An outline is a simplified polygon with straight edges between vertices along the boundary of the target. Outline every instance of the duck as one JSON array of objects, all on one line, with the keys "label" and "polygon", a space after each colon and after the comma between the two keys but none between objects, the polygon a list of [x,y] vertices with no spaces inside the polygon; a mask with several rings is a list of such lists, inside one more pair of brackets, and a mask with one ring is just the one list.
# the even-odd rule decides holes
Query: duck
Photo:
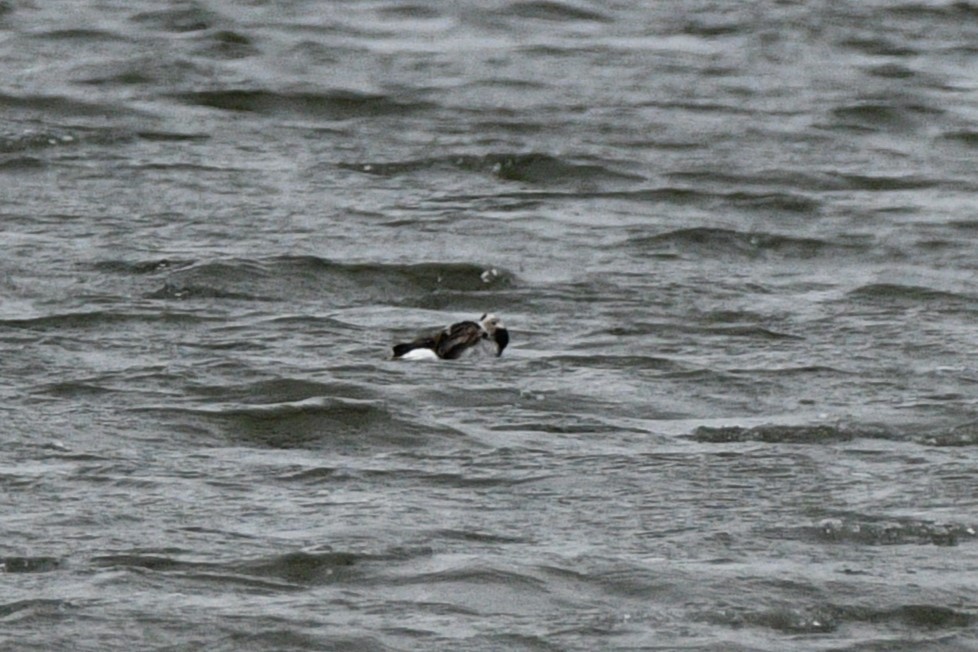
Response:
[{"label": "duck", "polygon": [[457,322],[436,332],[421,336],[409,342],[394,344],[393,349],[393,359],[404,360],[453,360],[475,352],[487,348],[497,357],[501,356],[509,341],[509,333],[498,316],[486,312],[477,320]]}]

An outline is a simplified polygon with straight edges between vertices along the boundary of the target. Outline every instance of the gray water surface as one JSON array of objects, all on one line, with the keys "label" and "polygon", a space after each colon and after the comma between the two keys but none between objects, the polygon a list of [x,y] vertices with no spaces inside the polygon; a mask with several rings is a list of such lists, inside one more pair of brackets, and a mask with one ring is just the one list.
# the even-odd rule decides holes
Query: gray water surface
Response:
[{"label": "gray water surface", "polygon": [[[978,648],[978,410],[978,289],[978,5],[966,2],[308,2],[39,2],[0,0],[0,569],[0,648],[15,650],[973,650]],[[388,359],[393,341],[490,310],[503,317],[513,341],[500,359],[409,364]]]}]

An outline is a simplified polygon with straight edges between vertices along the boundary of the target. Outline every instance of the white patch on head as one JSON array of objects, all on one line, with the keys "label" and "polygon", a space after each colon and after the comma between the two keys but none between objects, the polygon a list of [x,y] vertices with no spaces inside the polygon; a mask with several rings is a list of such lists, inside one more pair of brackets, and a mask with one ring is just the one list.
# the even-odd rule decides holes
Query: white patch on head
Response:
[{"label": "white patch on head", "polygon": [[502,321],[498,317],[490,313],[486,313],[483,317],[480,322],[484,330],[491,335],[494,333],[497,328],[503,327]]},{"label": "white patch on head", "polygon": [[415,361],[436,360],[439,358],[432,349],[426,348],[416,348],[395,359],[402,360]]}]

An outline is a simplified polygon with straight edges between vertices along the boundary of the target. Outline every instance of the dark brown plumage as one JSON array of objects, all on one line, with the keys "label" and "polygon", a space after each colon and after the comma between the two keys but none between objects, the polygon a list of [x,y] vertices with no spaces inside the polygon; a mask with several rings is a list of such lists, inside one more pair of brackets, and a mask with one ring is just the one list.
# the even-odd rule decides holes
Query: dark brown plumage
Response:
[{"label": "dark brown plumage", "polygon": [[509,341],[508,331],[503,327],[501,321],[493,315],[484,314],[479,321],[465,321],[459,322],[432,334],[420,337],[410,342],[397,344],[393,348],[394,358],[401,358],[413,351],[427,350],[440,359],[457,359],[467,351],[487,340],[496,345],[496,356],[500,356]]}]

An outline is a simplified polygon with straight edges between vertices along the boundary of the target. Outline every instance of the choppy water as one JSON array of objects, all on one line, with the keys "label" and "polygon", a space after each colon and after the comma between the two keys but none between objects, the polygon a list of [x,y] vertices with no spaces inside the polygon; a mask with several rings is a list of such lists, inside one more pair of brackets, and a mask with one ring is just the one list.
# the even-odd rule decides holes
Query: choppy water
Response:
[{"label": "choppy water", "polygon": [[[596,650],[972,650],[978,648],[978,366],[978,200],[978,5],[968,2],[397,2],[139,2],[3,0],[0,4],[0,415],[0,648],[15,650]],[[513,341],[499,360],[412,365],[386,359],[396,339],[490,310],[504,317]]]}]

